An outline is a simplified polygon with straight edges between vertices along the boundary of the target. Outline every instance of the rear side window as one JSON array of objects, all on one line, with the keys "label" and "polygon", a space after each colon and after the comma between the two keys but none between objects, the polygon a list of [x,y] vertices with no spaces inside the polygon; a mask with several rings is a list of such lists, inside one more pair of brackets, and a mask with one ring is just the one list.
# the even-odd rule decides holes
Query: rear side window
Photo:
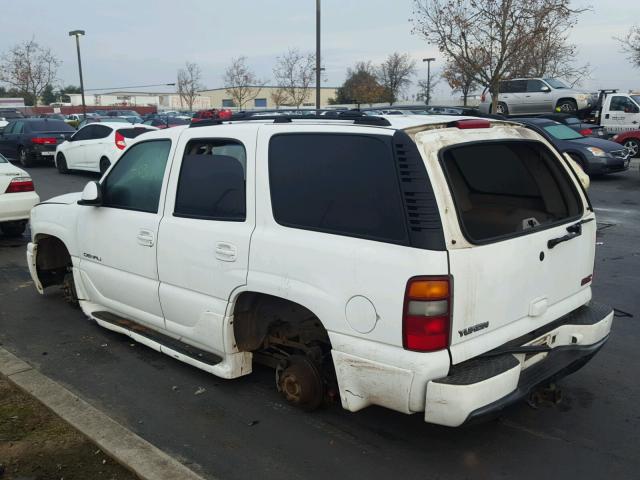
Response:
[{"label": "rear side window", "polygon": [[155,140],[136,144],[129,148],[116,163],[103,183],[103,206],[153,213],[157,213],[164,174],[171,144],[170,140]]},{"label": "rear side window", "polygon": [[454,200],[462,229],[469,241],[473,243],[486,243],[552,226],[578,216],[583,212],[580,199],[575,187],[558,161],[542,143],[524,141],[484,142],[450,148],[443,153],[441,159]]},{"label": "rear side window", "polygon": [[97,125],[97,124],[87,128],[91,128],[91,134],[90,138],[93,139],[100,139],[108,137],[111,134],[112,130],[110,127],[102,125]]},{"label": "rear side window", "polygon": [[391,147],[387,139],[373,136],[329,134],[283,134],[274,136],[271,140],[269,150],[269,170],[272,207],[275,220],[284,226],[400,244],[408,244],[408,237],[398,179]]},{"label": "rear side window", "polygon": [[186,147],[179,176],[174,216],[209,220],[232,221],[244,221],[246,217],[246,152],[243,144],[235,140],[225,139],[192,140]]},{"label": "rear side window", "polygon": [[132,139],[144,133],[151,131],[150,129],[138,127],[134,127],[136,128],[122,128],[117,130],[120,134],[126,138]]}]

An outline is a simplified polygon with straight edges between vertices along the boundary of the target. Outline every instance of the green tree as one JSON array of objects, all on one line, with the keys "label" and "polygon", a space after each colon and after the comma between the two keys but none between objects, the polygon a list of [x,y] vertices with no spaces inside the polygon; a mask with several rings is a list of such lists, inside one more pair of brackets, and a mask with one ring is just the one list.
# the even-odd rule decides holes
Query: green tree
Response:
[{"label": "green tree", "polygon": [[41,95],[41,100],[44,105],[49,105],[52,103],[56,102],[56,95],[51,84],[47,84],[47,85],[44,89]]},{"label": "green tree", "polygon": [[384,87],[377,81],[375,69],[370,62],[358,62],[354,67],[347,70],[347,77],[342,86],[338,89],[335,101],[338,104],[347,104],[351,103],[362,104],[367,104],[384,102],[386,92]]},{"label": "green tree", "polygon": [[81,93],[81,90],[79,86],[70,85],[61,88],[58,93],[60,96],[60,101],[65,103],[69,103],[71,98],[67,95],[69,94],[77,94]]}]

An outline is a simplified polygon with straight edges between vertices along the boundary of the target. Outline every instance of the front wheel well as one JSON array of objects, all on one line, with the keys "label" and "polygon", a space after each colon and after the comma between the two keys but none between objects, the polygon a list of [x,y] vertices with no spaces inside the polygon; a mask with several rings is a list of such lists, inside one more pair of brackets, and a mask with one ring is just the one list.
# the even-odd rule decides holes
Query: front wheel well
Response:
[{"label": "front wheel well", "polygon": [[45,235],[37,235],[35,239],[37,246],[36,267],[39,279],[43,287],[60,284],[63,284],[65,276],[72,266],[72,262],[70,254],[64,242],[55,236]]}]

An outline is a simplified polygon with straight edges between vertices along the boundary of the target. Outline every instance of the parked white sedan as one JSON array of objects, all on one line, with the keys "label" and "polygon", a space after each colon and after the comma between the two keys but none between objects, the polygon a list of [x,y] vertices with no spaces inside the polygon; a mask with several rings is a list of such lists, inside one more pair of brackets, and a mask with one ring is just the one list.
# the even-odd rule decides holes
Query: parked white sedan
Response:
[{"label": "parked white sedan", "polygon": [[27,172],[19,168],[12,165],[5,157],[0,154],[0,229],[5,236],[18,236],[23,234],[29,217],[31,208],[41,200],[35,191],[33,181]]},{"label": "parked white sedan", "polygon": [[128,123],[114,122],[101,122],[99,123],[90,123],[82,127],[68,140],[58,145],[55,155],[55,164],[60,173],[67,173],[71,170],[81,170],[104,173],[117,159],[131,141],[141,134],[156,129],[155,127],[138,125],[134,126]]}]

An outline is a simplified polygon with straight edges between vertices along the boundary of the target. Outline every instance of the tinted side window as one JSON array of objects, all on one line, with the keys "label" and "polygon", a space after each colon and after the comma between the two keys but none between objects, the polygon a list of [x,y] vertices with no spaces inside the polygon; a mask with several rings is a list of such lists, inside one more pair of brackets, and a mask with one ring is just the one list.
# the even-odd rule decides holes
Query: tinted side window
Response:
[{"label": "tinted side window", "polygon": [[507,81],[501,81],[499,84],[499,92],[502,93],[511,93],[513,92],[511,84],[511,82]]},{"label": "tinted side window", "polygon": [[515,80],[510,82],[511,86],[511,93],[522,93],[526,92],[527,88],[527,81],[525,80]]},{"label": "tinted side window", "polygon": [[526,86],[527,92],[531,92],[531,93],[535,92],[540,93],[545,85],[544,84],[541,80],[527,80],[526,82]]},{"label": "tinted side window", "polygon": [[165,169],[171,144],[170,140],[156,140],[137,144],[128,149],[116,163],[103,183],[103,205],[109,207],[157,213],[159,201]]},{"label": "tinted side window", "polygon": [[16,122],[11,122],[5,127],[4,132],[4,134],[8,134],[13,133],[13,129],[15,128]]},{"label": "tinted side window", "polygon": [[232,140],[220,139],[194,140],[188,144],[182,162],[178,184],[174,216],[214,220],[237,221],[244,221],[246,217],[246,195],[245,191],[246,177],[246,155],[244,146],[239,142]]},{"label": "tinted side window", "polygon": [[73,137],[73,141],[77,141],[90,139],[92,134],[93,129],[93,125],[88,125],[83,127],[76,132]]},{"label": "tinted side window", "polygon": [[95,126],[91,126],[92,130],[90,138],[93,139],[102,139],[107,137],[111,134],[112,130],[111,128],[103,125],[93,125]]},{"label": "tinted side window", "polygon": [[19,134],[23,133],[24,129],[24,123],[23,121],[19,121],[17,122],[16,122],[12,130],[11,129],[11,133],[15,134]]},{"label": "tinted side window", "polygon": [[291,227],[408,245],[408,237],[399,187],[398,175],[388,138],[360,135],[320,134],[284,134],[274,136],[271,140],[269,150],[269,169],[271,198],[274,217],[279,224]]}]

